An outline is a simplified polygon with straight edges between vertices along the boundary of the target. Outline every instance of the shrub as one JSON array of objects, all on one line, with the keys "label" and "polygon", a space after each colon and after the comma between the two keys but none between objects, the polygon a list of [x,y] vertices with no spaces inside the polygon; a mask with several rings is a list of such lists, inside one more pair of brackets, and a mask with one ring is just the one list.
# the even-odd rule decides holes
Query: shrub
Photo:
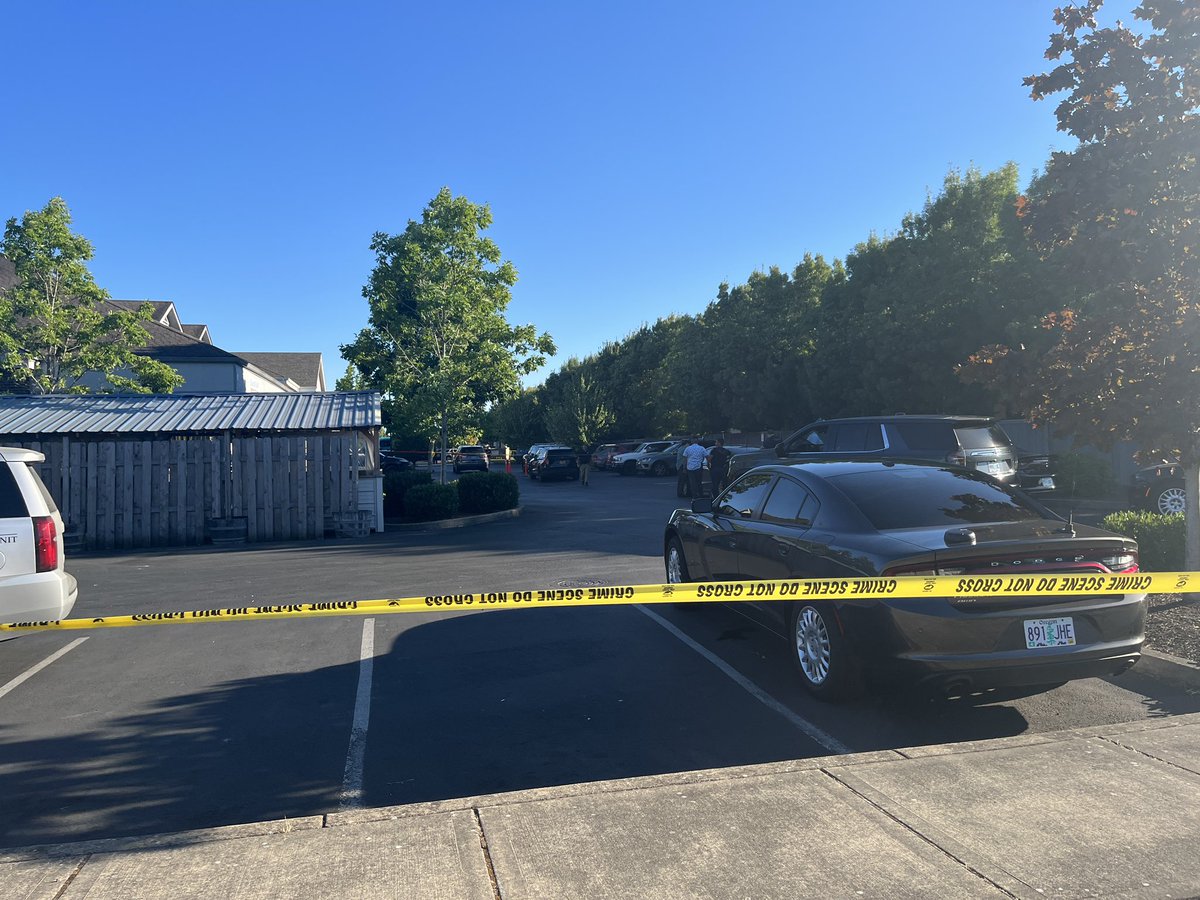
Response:
[{"label": "shrub", "polygon": [[1110,464],[1107,460],[1086,454],[1072,452],[1058,456],[1053,465],[1053,472],[1057,489],[1065,496],[1080,498],[1103,498],[1115,496],[1117,492],[1116,481]]},{"label": "shrub", "polygon": [[516,508],[519,501],[519,486],[516,478],[509,473],[466,473],[458,478],[457,485],[460,512],[465,515],[480,514]]},{"label": "shrub", "polygon": [[1139,544],[1140,568],[1145,571],[1162,572],[1182,571],[1184,567],[1185,551],[1185,522],[1183,514],[1166,515],[1147,511],[1127,511],[1113,512],[1101,521],[1104,528],[1135,539]]},{"label": "shrub", "polygon": [[431,483],[431,474],[426,472],[403,471],[399,472],[394,471],[384,474],[384,509],[386,517],[399,518],[404,512],[404,497],[408,490],[419,485],[426,485]]},{"label": "shrub", "polygon": [[458,512],[459,504],[458,491],[453,484],[445,485],[428,483],[413,486],[404,494],[404,509],[406,517],[415,521],[427,521],[454,517]]}]

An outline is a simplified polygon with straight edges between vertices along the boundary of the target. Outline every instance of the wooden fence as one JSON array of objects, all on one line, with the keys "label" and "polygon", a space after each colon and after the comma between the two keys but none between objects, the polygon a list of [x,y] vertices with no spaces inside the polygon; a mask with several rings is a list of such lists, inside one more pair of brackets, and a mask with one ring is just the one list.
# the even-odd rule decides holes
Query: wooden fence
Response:
[{"label": "wooden fence", "polygon": [[361,438],[356,432],[315,435],[227,436],[154,436],[150,438],[87,440],[69,437],[5,443],[41,451],[47,457],[38,472],[59,507],[69,532],[83,549],[106,549],[199,544],[209,538],[214,522],[239,529],[244,518],[246,540],[262,541],[322,538],[327,532],[344,533],[358,528],[358,455]]}]

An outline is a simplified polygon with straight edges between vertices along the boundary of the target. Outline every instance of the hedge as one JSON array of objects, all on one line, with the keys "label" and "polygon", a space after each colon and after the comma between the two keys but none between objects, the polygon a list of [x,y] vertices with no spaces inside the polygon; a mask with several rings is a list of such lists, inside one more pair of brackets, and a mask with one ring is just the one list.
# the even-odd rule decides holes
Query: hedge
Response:
[{"label": "hedge", "polygon": [[428,483],[414,486],[408,489],[404,496],[403,506],[406,518],[416,521],[428,521],[455,517],[458,513],[459,505],[458,491],[454,484],[445,485]]},{"label": "hedge", "polygon": [[404,498],[407,491],[416,486],[431,484],[431,475],[427,472],[401,471],[394,471],[384,474],[384,508],[385,516],[391,518],[398,518],[404,514]]},{"label": "hedge", "polygon": [[518,506],[519,498],[519,487],[517,479],[512,474],[481,472],[462,474],[457,481],[459,508],[462,515],[472,515],[512,509]]},{"label": "hedge", "polygon": [[1185,548],[1185,520],[1183,514],[1166,515],[1147,511],[1125,511],[1113,512],[1101,521],[1104,528],[1132,538],[1139,543],[1140,570],[1154,572],[1174,572],[1184,570]]}]

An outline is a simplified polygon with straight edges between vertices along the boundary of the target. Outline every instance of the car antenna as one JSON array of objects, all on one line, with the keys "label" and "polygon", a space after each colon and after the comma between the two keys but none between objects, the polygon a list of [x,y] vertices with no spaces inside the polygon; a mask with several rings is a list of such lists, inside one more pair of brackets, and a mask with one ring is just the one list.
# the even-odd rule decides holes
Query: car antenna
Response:
[{"label": "car antenna", "polygon": [[1073,518],[1074,512],[1072,508],[1069,513],[1069,519],[1065,526],[1059,530],[1062,533],[1067,534],[1072,537],[1077,536]]}]

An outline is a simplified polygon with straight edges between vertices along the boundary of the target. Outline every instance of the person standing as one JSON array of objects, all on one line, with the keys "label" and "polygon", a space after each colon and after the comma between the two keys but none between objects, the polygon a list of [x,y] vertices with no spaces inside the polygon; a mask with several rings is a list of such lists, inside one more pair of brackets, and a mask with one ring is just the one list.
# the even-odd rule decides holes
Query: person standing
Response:
[{"label": "person standing", "polygon": [[512,447],[506,444],[504,449],[505,469],[505,474],[511,474],[512,458]]},{"label": "person standing", "polygon": [[589,475],[591,464],[591,454],[587,447],[582,446],[577,456],[577,464],[579,471],[579,479],[581,486],[585,487],[589,485]]},{"label": "person standing", "polygon": [[704,497],[703,484],[703,467],[709,455],[708,451],[700,444],[699,436],[693,436],[689,444],[684,451],[684,457],[691,498],[695,499]]},{"label": "person standing", "polygon": [[733,454],[725,446],[724,439],[718,436],[715,446],[709,450],[709,465],[712,484],[712,491],[714,498],[724,489],[728,481],[730,460]]}]

